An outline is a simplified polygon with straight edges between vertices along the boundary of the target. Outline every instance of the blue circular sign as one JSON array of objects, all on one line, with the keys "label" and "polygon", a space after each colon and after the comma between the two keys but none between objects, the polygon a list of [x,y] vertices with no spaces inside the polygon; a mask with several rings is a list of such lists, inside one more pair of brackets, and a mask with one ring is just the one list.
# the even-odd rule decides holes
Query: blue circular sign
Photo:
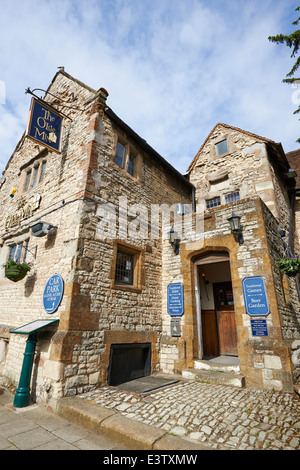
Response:
[{"label": "blue circular sign", "polygon": [[59,274],[53,274],[48,280],[45,287],[43,297],[43,303],[45,311],[49,314],[51,314],[55,312],[59,306],[63,296],[64,286],[64,282],[62,278]]}]

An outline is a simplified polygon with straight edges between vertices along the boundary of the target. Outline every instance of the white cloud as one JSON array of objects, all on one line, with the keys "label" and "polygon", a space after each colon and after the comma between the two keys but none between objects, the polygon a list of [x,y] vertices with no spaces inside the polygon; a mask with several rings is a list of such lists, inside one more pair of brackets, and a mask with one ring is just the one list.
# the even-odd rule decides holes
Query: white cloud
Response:
[{"label": "white cloud", "polygon": [[297,147],[299,119],[293,115],[292,88],[281,83],[292,62],[289,49],[269,43],[268,36],[291,29],[297,3],[291,0],[282,3],[275,0],[224,1],[176,0],[64,0],[36,1],[1,0],[2,27],[0,33],[0,79],[6,84],[6,102],[0,106],[0,171],[2,171],[26,126],[30,97],[24,94],[25,88],[47,88],[59,66],[64,66],[67,72],[96,89],[104,86],[109,92],[108,104],[130,126],[179,170],[184,172],[209,132],[217,122],[225,122],[282,142],[286,152]]}]

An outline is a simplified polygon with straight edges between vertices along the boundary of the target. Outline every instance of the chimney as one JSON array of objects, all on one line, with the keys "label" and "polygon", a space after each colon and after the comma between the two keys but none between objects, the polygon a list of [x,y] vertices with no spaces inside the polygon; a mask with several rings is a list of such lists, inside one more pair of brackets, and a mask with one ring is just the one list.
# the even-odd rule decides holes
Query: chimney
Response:
[{"label": "chimney", "polygon": [[94,101],[93,111],[96,112],[98,112],[106,107],[106,100],[109,95],[109,94],[106,89],[102,88],[100,88],[97,92]]}]

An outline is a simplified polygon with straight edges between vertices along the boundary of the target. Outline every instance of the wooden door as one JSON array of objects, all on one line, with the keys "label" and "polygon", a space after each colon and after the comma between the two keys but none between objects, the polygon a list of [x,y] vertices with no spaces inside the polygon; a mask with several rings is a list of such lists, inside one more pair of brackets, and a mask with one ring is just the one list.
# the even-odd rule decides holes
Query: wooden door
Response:
[{"label": "wooden door", "polygon": [[216,317],[219,345],[219,355],[237,355],[237,334],[236,327],[234,306],[232,286],[231,281],[226,283],[214,284],[214,293]]},{"label": "wooden door", "polygon": [[217,331],[216,318],[215,310],[201,310],[202,329],[203,351],[204,356],[218,356],[219,352],[218,339]]}]

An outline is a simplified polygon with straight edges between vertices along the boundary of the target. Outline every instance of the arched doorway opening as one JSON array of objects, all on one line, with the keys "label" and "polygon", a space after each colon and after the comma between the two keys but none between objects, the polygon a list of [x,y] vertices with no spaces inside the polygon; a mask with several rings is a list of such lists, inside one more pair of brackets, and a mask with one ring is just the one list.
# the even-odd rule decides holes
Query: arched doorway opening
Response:
[{"label": "arched doorway opening", "polygon": [[225,252],[206,252],[195,260],[194,265],[196,292],[197,318],[198,325],[199,351],[198,359],[204,359],[209,357],[234,356],[238,356],[237,341],[237,333],[234,304],[229,255]]}]

